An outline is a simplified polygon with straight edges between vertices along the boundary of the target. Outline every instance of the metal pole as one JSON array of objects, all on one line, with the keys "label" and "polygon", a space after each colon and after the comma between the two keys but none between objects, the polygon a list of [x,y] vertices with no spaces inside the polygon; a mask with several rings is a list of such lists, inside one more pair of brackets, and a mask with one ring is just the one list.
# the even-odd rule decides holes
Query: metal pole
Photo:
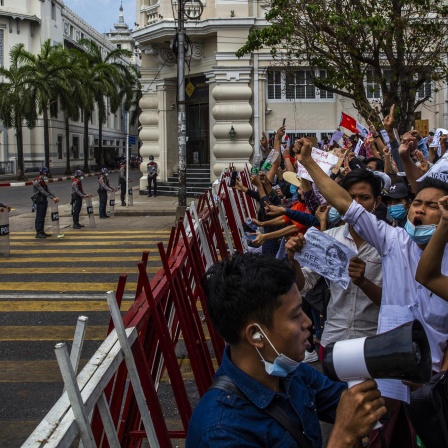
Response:
[{"label": "metal pole", "polygon": [[177,76],[178,98],[178,150],[179,180],[178,203],[178,207],[186,207],[186,123],[185,92],[185,41],[184,18],[184,0],[178,0],[178,53]]},{"label": "metal pole", "polygon": [[126,194],[125,198],[126,202],[126,206],[128,209],[129,205],[129,195],[128,190],[129,192],[129,121],[128,112],[125,112],[125,116],[126,136],[126,188]]}]

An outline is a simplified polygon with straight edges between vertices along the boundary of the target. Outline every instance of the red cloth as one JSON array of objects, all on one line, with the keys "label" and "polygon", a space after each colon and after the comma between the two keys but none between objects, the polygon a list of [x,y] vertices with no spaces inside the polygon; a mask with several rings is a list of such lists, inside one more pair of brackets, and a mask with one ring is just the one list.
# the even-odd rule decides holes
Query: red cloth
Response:
[{"label": "red cloth", "polygon": [[350,116],[342,112],[341,113],[341,118],[339,126],[341,126],[349,130],[355,134],[359,132],[356,126],[357,122],[357,120]]},{"label": "red cloth", "polygon": [[[292,220],[285,215],[283,215],[283,218],[286,224],[295,225],[298,229],[298,233],[303,233],[303,234],[307,231],[309,227],[305,226],[302,224]],[[290,208],[290,210],[295,210],[309,214],[310,212],[306,206],[306,204],[299,201]]]}]

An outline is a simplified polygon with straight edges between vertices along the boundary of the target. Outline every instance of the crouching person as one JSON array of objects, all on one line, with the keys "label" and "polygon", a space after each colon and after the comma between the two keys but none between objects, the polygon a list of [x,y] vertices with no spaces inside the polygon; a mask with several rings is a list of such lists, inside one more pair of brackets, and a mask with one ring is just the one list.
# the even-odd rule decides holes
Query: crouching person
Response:
[{"label": "crouching person", "polygon": [[387,410],[373,380],[368,380],[346,390],[346,383],[335,383],[303,362],[311,322],[302,309],[302,299],[295,283],[295,273],[286,262],[265,256],[247,253],[219,263],[211,267],[203,279],[203,285],[207,300],[207,308],[212,324],[227,343],[221,366],[215,376],[214,384],[201,399],[190,421],[186,444],[187,448],[209,447],[323,447],[319,419],[334,424],[327,448],[359,447],[363,436],[368,434],[378,420]]}]

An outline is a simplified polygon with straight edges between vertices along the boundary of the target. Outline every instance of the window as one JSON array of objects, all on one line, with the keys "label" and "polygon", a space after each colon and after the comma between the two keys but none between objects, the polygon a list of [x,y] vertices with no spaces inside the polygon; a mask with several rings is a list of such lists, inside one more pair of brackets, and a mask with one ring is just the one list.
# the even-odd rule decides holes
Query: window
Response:
[{"label": "window", "polygon": [[[307,100],[334,99],[334,94],[325,90],[318,89],[314,84],[312,80],[312,73],[311,69],[302,69],[293,71],[272,70],[268,71],[268,99],[273,100]],[[325,70],[321,70],[315,74],[321,78],[326,78],[327,74]]]},{"label": "window", "polygon": [[62,159],[63,157],[63,137],[62,135],[58,135],[57,138],[57,145],[58,155],[58,159]]},{"label": "window", "polygon": [[[375,78],[375,74],[373,70],[366,70],[366,94],[368,99],[381,99],[382,95],[380,82]],[[390,84],[390,80],[391,74],[390,70],[384,70],[384,68],[382,72],[388,86]]]},{"label": "window", "polygon": [[430,98],[432,95],[432,82],[430,81],[426,81],[418,90],[416,95],[417,99]]},{"label": "window", "polygon": [[51,2],[51,18],[54,22],[56,19],[56,6],[54,2]]},{"label": "window", "polygon": [[0,67],[3,67],[4,65],[4,29],[0,29]]},{"label": "window", "polygon": [[268,71],[268,99],[282,99],[282,72],[280,71]]}]

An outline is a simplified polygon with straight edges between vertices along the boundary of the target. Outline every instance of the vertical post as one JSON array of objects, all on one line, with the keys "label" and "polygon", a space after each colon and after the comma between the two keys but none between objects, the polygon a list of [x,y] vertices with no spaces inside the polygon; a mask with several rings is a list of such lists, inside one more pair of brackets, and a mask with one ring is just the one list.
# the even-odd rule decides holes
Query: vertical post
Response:
[{"label": "vertical post", "polygon": [[9,224],[9,211],[7,207],[0,207],[0,257],[10,257],[10,247]]},{"label": "vertical post", "polygon": [[128,209],[129,205],[129,121],[128,112],[125,111],[125,118],[126,140],[126,174],[125,172],[126,180],[126,194],[125,198],[126,202],[126,206]]},{"label": "vertical post", "polygon": [[178,53],[177,76],[178,98],[178,154],[179,176],[178,206],[185,208],[186,206],[186,119],[185,96],[185,40],[184,17],[184,0],[178,0]]}]

